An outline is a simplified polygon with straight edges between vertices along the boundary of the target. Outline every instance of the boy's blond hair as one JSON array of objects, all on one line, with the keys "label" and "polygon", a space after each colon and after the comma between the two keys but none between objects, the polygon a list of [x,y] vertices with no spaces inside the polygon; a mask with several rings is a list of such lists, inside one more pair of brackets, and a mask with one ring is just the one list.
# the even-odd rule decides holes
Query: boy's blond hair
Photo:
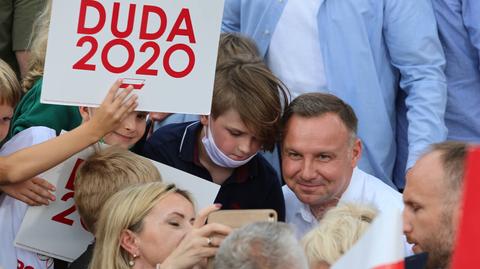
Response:
[{"label": "boy's blond hair", "polygon": [[77,208],[82,219],[87,229],[94,234],[95,230],[95,224],[98,218],[102,206],[113,194],[126,187],[137,183],[141,183],[157,181],[161,181],[161,176],[159,172],[152,162],[125,149],[118,147],[112,146],[96,153],[87,159],[80,167],[76,176],[75,183],[75,192],[74,197]]},{"label": "boy's blond hair", "polygon": [[0,104],[5,105],[10,105],[13,109],[20,100],[22,96],[22,91],[19,82],[15,73],[6,62],[0,59]]}]

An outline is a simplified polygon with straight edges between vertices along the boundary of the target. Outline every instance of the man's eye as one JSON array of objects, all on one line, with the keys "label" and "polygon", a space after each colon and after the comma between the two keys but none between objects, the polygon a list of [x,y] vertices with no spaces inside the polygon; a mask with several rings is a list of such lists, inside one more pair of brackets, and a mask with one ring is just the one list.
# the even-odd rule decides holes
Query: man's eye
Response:
[{"label": "man's eye", "polygon": [[301,157],[301,155],[295,152],[288,152],[288,157],[291,159],[300,159]]},{"label": "man's eye", "polygon": [[11,117],[4,117],[3,116],[2,121],[7,122],[11,121]]},{"label": "man's eye", "polygon": [[241,133],[233,131],[229,131],[230,133],[230,135],[237,137],[241,135]]},{"label": "man's eye", "polygon": [[145,120],[147,116],[147,114],[142,114],[144,113],[140,114],[137,114],[137,119],[141,120]]},{"label": "man's eye", "polygon": [[331,158],[331,156],[326,154],[322,154],[318,156],[318,159],[322,161],[329,161]]}]

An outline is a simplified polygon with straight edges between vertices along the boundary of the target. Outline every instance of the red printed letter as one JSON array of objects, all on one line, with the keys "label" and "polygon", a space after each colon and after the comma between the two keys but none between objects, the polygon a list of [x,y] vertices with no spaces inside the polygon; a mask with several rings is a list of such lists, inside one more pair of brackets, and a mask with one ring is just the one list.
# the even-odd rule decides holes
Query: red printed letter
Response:
[{"label": "red printed letter", "polygon": [[[164,10],[159,7],[155,6],[145,5],[143,8],[140,35],[139,34],[140,39],[149,40],[153,40],[157,39],[162,36],[165,31],[167,22],[167,17],[164,11]],[[158,16],[160,20],[160,24],[159,28],[156,32],[148,33],[147,30],[148,22],[150,13],[154,13]]]},{"label": "red printed letter", "polygon": [[[168,49],[165,53],[163,61],[163,65],[166,72],[171,76],[175,78],[181,78],[187,76],[192,70],[195,64],[195,55],[192,49],[188,46],[184,44],[176,44]],[[188,64],[186,68],[184,70],[180,71],[176,71],[171,68],[170,61],[171,55],[178,50],[182,50],[186,52],[188,56]]]},{"label": "red printed letter", "polygon": [[[77,33],[79,34],[83,34],[92,35],[98,33],[103,27],[105,23],[106,17],[106,12],[104,8],[100,2],[99,1],[89,0],[82,0],[81,3],[80,9],[79,18],[77,29]],[[91,7],[97,10],[99,16],[99,20],[95,26],[90,28],[86,27],[85,23],[87,8]]]},{"label": "red printed letter", "polygon": [[[127,41],[123,39],[116,39],[112,40],[107,43],[102,51],[101,58],[103,64],[107,70],[111,72],[116,74],[125,72],[132,66],[134,62],[135,54],[133,46]],[[127,50],[128,56],[127,60],[124,65],[117,67],[112,65],[109,60],[108,58],[108,54],[111,48],[117,45],[122,46]]]},{"label": "red printed letter", "polygon": [[113,15],[112,19],[111,30],[114,36],[118,38],[125,38],[129,36],[132,32],[134,24],[134,21],[136,6],[135,4],[130,4],[129,8],[128,19],[127,23],[126,30],[122,32],[119,31],[118,23],[120,4],[121,3],[115,2],[113,6]]},{"label": "red printed letter", "polygon": [[[190,14],[188,9],[184,8],[183,8],[180,13],[167,39],[167,41],[172,42],[176,35],[186,36],[189,38],[189,42],[193,44],[196,42],[195,39],[194,32],[191,20]],[[185,22],[185,29],[180,28],[183,22]]]}]

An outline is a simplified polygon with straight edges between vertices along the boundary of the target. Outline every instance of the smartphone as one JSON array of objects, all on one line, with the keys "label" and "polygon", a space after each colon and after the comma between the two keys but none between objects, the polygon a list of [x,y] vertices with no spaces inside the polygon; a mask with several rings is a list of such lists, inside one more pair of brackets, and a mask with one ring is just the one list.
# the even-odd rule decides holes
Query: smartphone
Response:
[{"label": "smartphone", "polygon": [[271,209],[249,209],[245,210],[224,210],[216,211],[208,215],[207,223],[220,223],[235,229],[254,222],[264,221],[271,222],[277,222],[277,214],[275,210]]},{"label": "smartphone", "polygon": [[[268,222],[277,222],[277,214],[275,210],[271,209],[249,209],[245,210],[222,210],[213,212],[208,215],[207,223],[218,223],[223,224],[232,228],[232,229],[236,229],[248,224],[255,222],[267,221]],[[213,269],[214,259],[213,257],[208,259],[207,265],[207,269]]]}]

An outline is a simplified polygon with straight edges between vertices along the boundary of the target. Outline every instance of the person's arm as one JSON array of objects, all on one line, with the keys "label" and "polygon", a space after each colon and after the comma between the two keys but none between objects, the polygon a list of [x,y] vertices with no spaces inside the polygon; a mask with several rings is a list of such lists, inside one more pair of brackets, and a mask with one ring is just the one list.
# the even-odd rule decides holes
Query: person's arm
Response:
[{"label": "person's arm", "polygon": [[400,71],[400,86],[407,96],[405,101],[407,109],[408,131],[408,151],[407,170],[414,164],[419,156],[430,144],[446,140],[447,131],[444,121],[447,97],[446,80],[444,73],[445,60],[441,44],[438,35],[435,18],[431,4],[429,0],[406,1],[402,0],[385,0],[385,9],[383,31],[385,39],[391,58],[391,63]]},{"label": "person's arm", "polygon": [[464,24],[468,32],[471,44],[474,46],[477,52],[477,56],[478,64],[477,68],[480,73],[480,14],[480,1],[476,0],[462,0],[462,12]]},{"label": "person's arm", "polygon": [[224,32],[240,32],[240,14],[241,2],[243,1],[237,0],[226,0],[224,4],[224,11],[223,15],[221,31]]},{"label": "person's arm", "polygon": [[122,80],[117,80],[109,91],[103,102],[91,120],[83,124],[70,132],[48,141],[22,150],[8,156],[0,158],[0,184],[13,183],[28,179],[60,163],[69,157],[101,139],[107,133],[115,129],[128,114],[136,108],[137,104],[137,95],[126,98],[133,88],[130,86],[119,94],[116,95]]}]

